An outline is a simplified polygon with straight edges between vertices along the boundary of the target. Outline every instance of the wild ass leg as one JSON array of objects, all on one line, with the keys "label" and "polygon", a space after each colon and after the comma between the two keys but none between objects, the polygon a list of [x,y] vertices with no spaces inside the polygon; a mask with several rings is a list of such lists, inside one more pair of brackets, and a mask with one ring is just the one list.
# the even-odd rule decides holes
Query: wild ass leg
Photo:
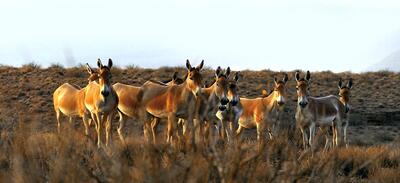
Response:
[{"label": "wild ass leg", "polygon": [[188,129],[188,124],[187,120],[182,120],[183,122],[183,123],[182,127],[183,125],[182,129],[182,133],[185,134],[187,133]]},{"label": "wild ass leg", "polygon": [[112,138],[112,121],[115,115],[115,112],[112,112],[106,116],[106,122],[107,120],[106,125],[106,145],[111,144]]},{"label": "wild ass leg", "polygon": [[94,123],[96,132],[97,132],[97,125],[98,121],[97,123],[97,117],[95,113],[90,113],[91,115],[91,117]]},{"label": "wild ass leg", "polygon": [[203,120],[204,124],[203,128],[204,134],[204,141],[208,142],[210,138],[210,132],[212,124],[211,126],[208,122],[204,121]]},{"label": "wild ass leg", "polygon": [[60,114],[60,110],[58,109],[56,109],[56,113],[57,123],[57,130],[59,134],[60,132],[60,126],[61,128],[60,120],[60,116],[61,118]]},{"label": "wild ass leg", "polygon": [[[186,137],[188,137],[189,140],[190,138],[190,144],[195,144],[195,133],[196,129],[194,129],[199,127],[198,125],[194,126],[194,118],[196,115],[198,116],[197,112],[196,101],[191,101],[193,102],[189,105],[187,122],[187,128],[188,128],[185,132],[187,133],[183,135]],[[199,119],[198,117],[197,119]]]},{"label": "wild ass leg", "polygon": [[99,149],[101,146],[101,127],[102,123],[101,119],[101,115],[100,113],[96,113],[96,124],[97,140],[97,144]]},{"label": "wild ass leg", "polygon": [[309,143],[311,150],[314,150],[314,144],[315,132],[315,128],[316,124],[315,123],[311,123],[311,125],[309,127],[310,132],[309,136],[310,134],[309,139]]},{"label": "wild ass leg", "polygon": [[347,132],[347,128],[349,124],[347,118],[345,124],[343,128],[344,141],[346,148],[348,147],[348,143]]},{"label": "wild ass leg", "polygon": [[151,125],[152,134],[153,138],[153,143],[156,144],[156,140],[157,142],[156,137],[157,129],[160,119],[155,117],[152,122]]},{"label": "wild ass leg", "polygon": [[342,121],[336,119],[336,125],[337,123],[336,129],[337,127],[336,131],[337,135],[336,137],[337,145],[339,147],[343,145],[343,134]]},{"label": "wild ass leg", "polygon": [[329,135],[329,131],[328,128],[330,127],[319,127],[319,128],[322,134],[323,132],[325,139],[324,151],[327,151],[330,145]]},{"label": "wild ass leg", "polygon": [[258,122],[256,126],[257,128],[257,140],[260,141],[264,141],[265,139],[265,134],[264,136],[265,132],[265,126],[264,122]]},{"label": "wild ass leg", "polygon": [[337,129],[334,122],[332,122],[332,148],[335,148],[337,144],[336,138],[337,136]]},{"label": "wild ass leg", "polygon": [[229,129],[228,127],[228,140],[231,141],[233,140],[233,130],[234,128],[232,122],[228,121],[227,121]]},{"label": "wild ass leg", "polygon": [[88,114],[84,114],[83,117],[83,121],[85,129],[85,135],[88,136],[89,134],[89,121]]},{"label": "wild ass leg", "polygon": [[152,140],[152,135],[150,135],[151,124],[151,120],[146,120],[143,125],[143,132],[145,140],[149,143],[154,142],[154,140]]},{"label": "wild ass leg", "polygon": [[167,143],[172,143],[172,138],[175,125],[174,126],[175,121],[174,123],[175,118],[175,114],[171,113],[168,116],[167,134]]},{"label": "wild ass leg", "polygon": [[226,138],[225,127],[226,129],[225,124],[223,121],[218,121],[218,125],[219,123],[218,128],[219,126],[218,130],[219,128],[218,132],[221,140],[222,139],[225,140]]},{"label": "wild ass leg", "polygon": [[274,139],[273,138],[273,126],[272,129],[270,127],[266,128],[268,129],[268,132],[270,140]]},{"label": "wild ass leg", "polygon": [[236,138],[240,139],[241,135],[243,131],[243,127],[239,125],[238,129],[236,131]]},{"label": "wild ass leg", "polygon": [[195,138],[197,142],[201,142],[199,141],[203,140],[202,135],[203,135],[203,131],[202,126],[200,122],[201,121],[197,119],[193,119],[194,127]]},{"label": "wild ass leg", "polygon": [[128,117],[126,116],[122,113],[123,112],[118,111],[119,117],[119,126],[117,130],[120,140],[124,143],[123,130],[125,122],[125,117]]},{"label": "wild ass leg", "polygon": [[302,134],[303,146],[304,150],[307,149],[308,145],[308,141],[307,132],[305,131],[303,125],[302,127],[301,125],[300,130]]}]

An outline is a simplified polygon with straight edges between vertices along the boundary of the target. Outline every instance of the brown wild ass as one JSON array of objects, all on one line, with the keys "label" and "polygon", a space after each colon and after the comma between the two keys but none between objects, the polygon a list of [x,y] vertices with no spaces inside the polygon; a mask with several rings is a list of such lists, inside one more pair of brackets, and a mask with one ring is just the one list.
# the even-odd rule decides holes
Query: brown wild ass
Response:
[{"label": "brown wild ass", "polygon": [[[123,133],[122,131],[127,117],[134,118],[138,119],[139,117],[138,110],[139,112],[138,106],[139,108],[138,94],[140,90],[140,87],[129,85],[124,84],[120,83],[115,83],[113,87],[117,94],[119,99],[118,105],[119,123],[118,133],[121,140],[124,141]],[[178,72],[175,72],[172,78],[172,79],[167,81],[166,85],[172,85],[179,84],[183,83],[183,80],[177,76]],[[154,118],[154,120],[151,125],[152,125],[152,129],[154,132],[153,126],[155,126],[158,124],[159,120],[158,118]],[[153,136],[155,140],[155,136],[153,135]]]},{"label": "brown wild ass", "polygon": [[[196,106],[197,96],[201,94],[202,76],[200,72],[204,64],[204,60],[196,67],[192,67],[188,59],[186,62],[187,74],[185,81],[181,84],[168,86],[160,82],[152,81],[151,80],[144,83],[141,88],[138,97],[142,109],[145,109],[144,125],[146,129],[150,129],[150,122],[154,117],[161,118],[168,118],[167,135],[167,142],[171,142],[174,130],[176,130],[177,123],[176,118],[182,118],[186,119],[191,131],[193,128],[193,120],[197,112],[198,107]],[[190,132],[192,143],[194,139],[194,134]]]},{"label": "brown wild ass", "polygon": [[[228,79],[231,71],[229,67],[225,71],[219,66],[215,72],[215,79],[214,83],[209,86],[210,87],[202,88],[201,96],[198,96],[199,108],[199,113],[198,119],[194,119],[196,123],[200,126],[199,129],[199,133],[204,135],[205,138],[202,140],[207,140],[210,131],[214,123],[218,121],[218,119],[216,116],[219,107],[221,108],[226,107],[229,101],[228,95],[229,83]],[[183,123],[183,132],[186,132],[187,124],[183,118],[179,120]],[[205,121],[206,125],[203,124]]]},{"label": "brown wild ass", "polygon": [[[214,124],[220,125],[218,122],[219,120],[216,115],[218,108],[224,108],[229,102],[228,96],[229,80],[229,76],[231,72],[230,67],[229,67],[224,71],[219,65],[215,72],[215,79],[214,83],[209,86],[210,87],[202,88],[201,94],[199,98],[199,115],[196,119],[197,124],[200,126],[198,133],[204,137],[203,140],[206,141],[209,137],[211,131]],[[211,135],[215,135],[212,132]]]},{"label": "brown wild ass", "polygon": [[[54,91],[53,96],[53,101],[54,107],[56,114],[57,120],[58,132],[60,132],[60,125],[61,127],[60,121],[61,113],[69,117],[69,123],[72,123],[73,116],[80,116],[83,120],[86,136],[89,133],[88,128],[91,122],[90,113],[86,108],[84,102],[85,88],[81,89],[79,86],[68,84],[70,83],[64,83]],[[98,74],[94,71],[87,65],[87,70],[90,75],[88,79],[89,83],[94,82],[98,79]]]},{"label": "brown wild ass", "polygon": [[271,133],[272,129],[276,123],[279,113],[283,108],[285,104],[286,100],[286,83],[288,80],[288,76],[289,75],[285,74],[284,78],[278,81],[276,77],[274,79],[274,88],[270,95],[266,97],[256,98],[254,99],[240,98],[240,100],[243,110],[242,114],[239,119],[239,126],[236,132],[239,136],[244,128],[257,128],[257,140],[264,140],[265,129],[268,129],[271,139],[272,135]]},{"label": "brown wild ass", "polygon": [[239,124],[239,119],[242,114],[243,110],[240,100],[237,83],[239,79],[239,72],[236,72],[236,73],[233,79],[229,80],[227,98],[228,96],[229,103],[224,105],[221,103],[219,109],[216,115],[220,121],[220,126],[218,127],[220,134],[224,136],[226,135],[229,142],[233,136],[233,133],[236,128],[237,130],[238,122]]},{"label": "brown wild ass", "polygon": [[116,93],[111,84],[111,74],[112,60],[109,58],[107,67],[102,64],[100,59],[98,59],[98,71],[99,83],[93,82],[89,83],[86,88],[84,101],[86,108],[90,111],[92,118],[95,122],[96,129],[97,135],[97,143],[99,148],[101,145],[101,127],[105,122],[106,128],[106,145],[108,145],[111,137],[112,120],[114,116],[117,111],[118,101],[118,97]]},{"label": "brown wild ass", "polygon": [[[352,78],[351,78],[346,86],[342,86],[342,79],[339,80],[339,97],[332,95],[324,97],[313,97],[309,96],[310,71],[307,71],[305,78],[300,78],[299,72],[296,72],[295,76],[297,83],[296,89],[297,89],[298,103],[295,117],[296,119],[296,124],[302,133],[303,137],[303,145],[305,149],[309,145],[313,150],[313,143],[316,127],[324,128],[329,127],[333,127],[333,146],[341,145],[343,140],[347,145],[347,130],[349,115],[349,104],[350,90],[353,84]],[[306,128],[309,128],[309,138],[307,134]],[[325,149],[327,147],[328,139],[326,139]]]}]

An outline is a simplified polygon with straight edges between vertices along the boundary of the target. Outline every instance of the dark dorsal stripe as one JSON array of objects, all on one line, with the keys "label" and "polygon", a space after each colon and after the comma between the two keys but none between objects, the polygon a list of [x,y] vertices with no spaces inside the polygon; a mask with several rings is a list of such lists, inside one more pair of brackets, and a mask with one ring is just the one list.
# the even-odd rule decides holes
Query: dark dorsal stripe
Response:
[{"label": "dark dorsal stripe", "polygon": [[150,81],[150,82],[164,86],[168,86],[164,83],[159,81],[153,80],[152,79],[148,81]]}]

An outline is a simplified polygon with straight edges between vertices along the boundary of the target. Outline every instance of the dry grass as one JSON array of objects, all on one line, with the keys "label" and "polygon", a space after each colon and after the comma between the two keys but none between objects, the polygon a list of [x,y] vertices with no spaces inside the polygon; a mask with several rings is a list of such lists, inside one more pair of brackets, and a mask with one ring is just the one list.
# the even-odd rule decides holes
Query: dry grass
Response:
[{"label": "dry grass", "polygon": [[[51,93],[65,81],[85,87],[87,74],[84,67],[66,68],[57,65],[44,69],[35,64],[29,64],[19,68],[0,66],[0,182],[295,182],[396,182],[400,177],[400,144],[399,132],[400,110],[398,106],[400,102],[400,91],[397,85],[400,81],[400,74],[386,71],[362,74],[322,72],[312,73],[312,94],[316,96],[336,94],[338,78],[354,78],[355,83],[352,95],[353,110],[349,134],[351,146],[325,152],[318,150],[312,153],[301,149],[299,143],[299,133],[293,129],[294,102],[289,103],[283,120],[285,129],[280,137],[268,142],[260,152],[255,139],[255,132],[251,130],[245,131],[243,142],[236,144],[227,144],[223,141],[207,146],[200,144],[193,146],[171,145],[159,144],[155,146],[143,141],[142,123],[132,120],[128,121],[125,133],[127,137],[126,144],[122,144],[114,134],[112,146],[97,149],[94,140],[94,129],[89,137],[84,136],[81,120],[76,119],[73,125],[64,122],[61,134],[56,133],[56,125],[54,112],[52,108]],[[139,86],[149,79],[164,80],[170,78],[175,70],[179,70],[183,76],[184,68],[143,69],[133,66],[126,69],[113,68],[113,81]],[[239,84],[241,96],[249,97],[261,96],[261,89],[270,89],[273,78],[277,73],[265,70],[263,71],[242,71],[243,80]],[[289,82],[289,95],[293,101],[295,94],[293,77]],[[211,83],[213,71],[207,68],[204,72],[207,83]],[[293,76],[294,71],[288,74]]]},{"label": "dry grass", "polygon": [[249,140],[235,144],[227,144],[221,141],[207,146],[198,143],[195,150],[193,146],[167,145],[161,143],[155,146],[144,142],[141,134],[130,134],[124,145],[117,139],[110,146],[98,149],[93,138],[84,136],[82,132],[65,124],[61,133],[37,131],[40,121],[36,119],[22,119],[14,132],[2,130],[0,142],[0,182],[7,182],[292,182],[296,181],[305,182],[393,182],[399,179],[400,148],[399,144],[384,145],[368,147],[353,146],[325,152],[321,151],[310,152],[301,150],[295,141],[284,135],[268,142],[261,150],[256,142]]}]

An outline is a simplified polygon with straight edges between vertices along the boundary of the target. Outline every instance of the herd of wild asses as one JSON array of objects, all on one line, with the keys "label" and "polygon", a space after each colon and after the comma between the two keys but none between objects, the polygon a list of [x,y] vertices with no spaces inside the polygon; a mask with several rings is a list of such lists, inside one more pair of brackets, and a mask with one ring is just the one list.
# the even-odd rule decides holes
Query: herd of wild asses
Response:
[{"label": "herd of wild asses", "polygon": [[[60,86],[54,91],[53,98],[59,132],[61,113],[68,117],[71,122],[73,116],[78,116],[82,118],[87,136],[89,126],[93,122],[96,130],[98,148],[102,145],[101,135],[103,123],[105,125],[106,145],[110,143],[111,124],[117,112],[119,116],[118,134],[122,142],[124,141],[123,132],[124,124],[127,118],[133,118],[143,122],[144,134],[147,140],[156,143],[156,137],[157,127],[161,119],[167,119],[167,144],[180,137],[195,138],[195,133],[199,133],[200,140],[208,140],[210,136],[225,139],[229,141],[239,137],[244,128],[257,128],[257,140],[262,141],[267,138],[264,134],[269,133],[269,138],[273,138],[272,129],[276,123],[279,113],[283,111],[287,99],[286,84],[290,78],[285,73],[282,79],[274,78],[274,87],[270,94],[264,93],[264,97],[254,98],[239,98],[237,82],[241,79],[239,73],[231,74],[230,68],[223,69],[219,66],[215,71],[215,82],[208,87],[203,87],[202,69],[204,64],[204,60],[194,68],[187,59],[186,64],[187,73],[184,78],[179,78],[175,72],[172,79],[165,83],[153,80],[146,81],[142,86],[135,86],[119,83],[111,84],[112,75],[111,70],[113,63],[110,58],[107,65],[103,65],[99,58],[97,62],[98,69],[91,68],[89,64],[85,64],[89,75],[87,85],[81,89],[73,84],[65,83]],[[308,70],[303,78],[298,71],[295,76],[297,93],[296,126],[302,132],[304,148],[312,147],[315,134],[317,128],[324,131],[332,129],[332,137],[326,136],[325,149],[329,146],[335,147],[348,144],[347,137],[347,131],[350,107],[349,106],[350,93],[353,83],[351,77],[345,85],[341,79],[338,82],[339,96],[331,95],[324,97],[313,97],[309,95],[309,84],[311,76]]]}]

